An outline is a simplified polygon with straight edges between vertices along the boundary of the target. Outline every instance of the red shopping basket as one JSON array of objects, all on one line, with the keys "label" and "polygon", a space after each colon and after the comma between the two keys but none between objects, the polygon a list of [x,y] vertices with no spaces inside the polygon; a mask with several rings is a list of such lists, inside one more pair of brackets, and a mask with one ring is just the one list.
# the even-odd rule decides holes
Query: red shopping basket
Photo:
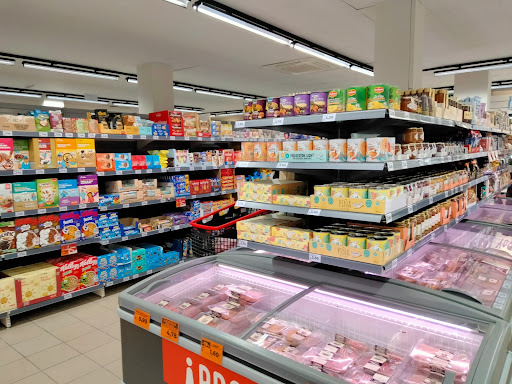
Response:
[{"label": "red shopping basket", "polygon": [[200,257],[214,255],[228,250],[234,248],[237,244],[237,232],[235,226],[237,222],[269,212],[265,210],[258,210],[253,212],[249,212],[244,208],[239,209],[235,207],[236,202],[230,205],[190,222],[192,229],[191,235],[192,251],[194,257]]}]

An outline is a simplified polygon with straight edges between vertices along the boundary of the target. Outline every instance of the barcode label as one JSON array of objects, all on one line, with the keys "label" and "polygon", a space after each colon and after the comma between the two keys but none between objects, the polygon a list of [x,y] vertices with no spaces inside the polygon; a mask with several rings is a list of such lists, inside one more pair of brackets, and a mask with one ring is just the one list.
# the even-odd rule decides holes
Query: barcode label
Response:
[{"label": "barcode label", "polygon": [[78,138],[85,138],[85,133],[78,133]]},{"label": "barcode label", "polygon": [[23,257],[27,256],[27,252],[25,251],[21,251],[23,252],[19,252],[17,253],[18,257]]},{"label": "barcode label", "polygon": [[142,206],[148,205],[148,201],[142,201]]},{"label": "barcode label", "polygon": [[38,209],[38,214],[45,214],[47,212],[46,209]]},{"label": "barcode label", "polygon": [[63,137],[63,133],[57,132],[55,132],[54,135],[56,137]]},{"label": "barcode label", "polygon": [[128,134],[126,135],[127,139],[133,139],[134,136],[132,134]]},{"label": "barcode label", "polygon": [[39,132],[39,136],[42,137],[48,137],[48,132]]},{"label": "barcode label", "polygon": [[23,171],[21,170],[14,170],[13,173],[13,175],[22,175],[23,173]]},{"label": "barcode label", "polygon": [[408,167],[408,162],[404,160],[401,164],[402,164],[402,169],[407,169]]},{"label": "barcode label", "polygon": [[235,128],[244,128],[245,126],[245,121],[236,121],[235,124]]},{"label": "barcode label", "polygon": [[80,204],[79,207],[79,209],[83,209],[87,208],[87,204]]},{"label": "barcode label", "polygon": [[45,170],[43,169],[37,169],[36,172],[36,174],[44,174],[45,172]]},{"label": "barcode label", "polygon": [[78,172],[81,173],[86,172],[86,169],[84,167],[80,167],[79,169],[78,167]]},{"label": "barcode label", "polygon": [[73,133],[65,133],[65,137],[72,138],[73,138]]},{"label": "barcode label", "polygon": [[126,282],[130,280],[130,277],[125,277],[121,280],[124,282]]},{"label": "barcode label", "polygon": [[101,134],[101,138],[108,138],[108,134]]},{"label": "barcode label", "polygon": [[113,285],[113,283],[114,282],[110,281],[106,283],[106,287],[109,287]]},{"label": "barcode label", "polygon": [[59,173],[67,173],[68,171],[68,169],[66,168],[60,168],[59,171]]}]

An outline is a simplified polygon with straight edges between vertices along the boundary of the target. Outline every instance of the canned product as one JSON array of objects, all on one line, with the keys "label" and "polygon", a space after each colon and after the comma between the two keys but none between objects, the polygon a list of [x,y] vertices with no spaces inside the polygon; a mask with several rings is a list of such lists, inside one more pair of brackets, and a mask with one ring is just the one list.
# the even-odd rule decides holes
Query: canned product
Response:
[{"label": "canned product", "polygon": [[318,186],[314,186],[314,195],[319,196],[331,196],[331,186],[329,185],[316,185]]},{"label": "canned product", "polygon": [[367,235],[366,235],[362,233],[356,233],[350,232],[347,238],[347,246],[355,248],[366,249],[367,241]]},{"label": "canned product", "polygon": [[392,189],[384,186],[377,186],[379,187],[369,188],[368,191],[368,197],[373,200],[387,200],[391,199],[391,197]]},{"label": "canned product", "polygon": [[376,236],[372,237],[367,238],[367,249],[374,251],[384,251],[390,249],[390,243],[388,237],[383,237]]},{"label": "canned product", "polygon": [[317,230],[313,230],[313,239],[311,240],[318,242],[322,242],[328,244],[330,241],[330,234],[328,230],[324,229],[315,229]]},{"label": "canned product", "polygon": [[356,187],[350,186],[349,191],[349,198],[366,199],[368,198],[368,189],[364,187],[354,186]]},{"label": "canned product", "polygon": [[336,231],[330,234],[330,242],[331,244],[347,246],[348,236],[348,232],[346,231]]},{"label": "canned product", "polygon": [[398,197],[398,186],[395,184],[383,184],[382,187],[385,188],[389,189],[389,193],[390,199],[394,199],[394,198]]},{"label": "canned product", "polygon": [[331,196],[333,197],[348,198],[349,196],[349,187],[345,185],[337,185],[331,187]]},{"label": "canned product", "polygon": [[390,243],[391,248],[392,247],[396,244],[397,244],[395,236],[396,235],[392,232],[383,231],[381,232],[377,232],[375,233],[375,237],[384,237],[388,239]]}]

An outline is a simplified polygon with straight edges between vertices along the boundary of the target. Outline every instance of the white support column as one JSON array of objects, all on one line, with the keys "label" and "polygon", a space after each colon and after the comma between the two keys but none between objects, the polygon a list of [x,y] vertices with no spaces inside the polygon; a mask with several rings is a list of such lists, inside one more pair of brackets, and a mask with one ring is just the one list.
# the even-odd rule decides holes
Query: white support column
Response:
[{"label": "white support column", "polygon": [[424,18],[425,10],[419,0],[387,0],[377,5],[377,15],[375,31],[375,56],[374,71],[376,84],[383,83],[397,86],[402,90],[422,88]]},{"label": "white support column", "polygon": [[139,113],[146,114],[157,111],[168,110],[172,110],[174,106],[173,75],[173,69],[169,65],[161,63],[146,63],[137,66],[137,69]]},{"label": "white support column", "polygon": [[487,69],[486,71],[478,71],[465,73],[455,74],[454,91],[454,96],[458,99],[462,99],[468,97],[480,96],[482,103],[486,103],[486,109],[489,110],[491,98],[491,78],[490,73]]}]

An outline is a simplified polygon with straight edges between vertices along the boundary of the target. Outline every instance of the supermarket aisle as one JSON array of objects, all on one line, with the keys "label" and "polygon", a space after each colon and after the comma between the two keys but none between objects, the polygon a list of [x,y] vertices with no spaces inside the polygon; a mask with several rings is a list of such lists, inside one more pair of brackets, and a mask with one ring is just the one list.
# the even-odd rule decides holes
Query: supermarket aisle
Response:
[{"label": "supermarket aisle", "polygon": [[116,314],[118,294],[131,283],[108,288],[106,297],[101,298],[93,294],[86,295],[33,312],[29,312],[24,316],[13,317],[13,325],[10,329],[0,326],[0,367],[2,371],[0,378],[0,384],[63,384],[67,383],[78,384],[86,383],[105,384],[119,384],[121,380],[121,351],[119,318]]}]

